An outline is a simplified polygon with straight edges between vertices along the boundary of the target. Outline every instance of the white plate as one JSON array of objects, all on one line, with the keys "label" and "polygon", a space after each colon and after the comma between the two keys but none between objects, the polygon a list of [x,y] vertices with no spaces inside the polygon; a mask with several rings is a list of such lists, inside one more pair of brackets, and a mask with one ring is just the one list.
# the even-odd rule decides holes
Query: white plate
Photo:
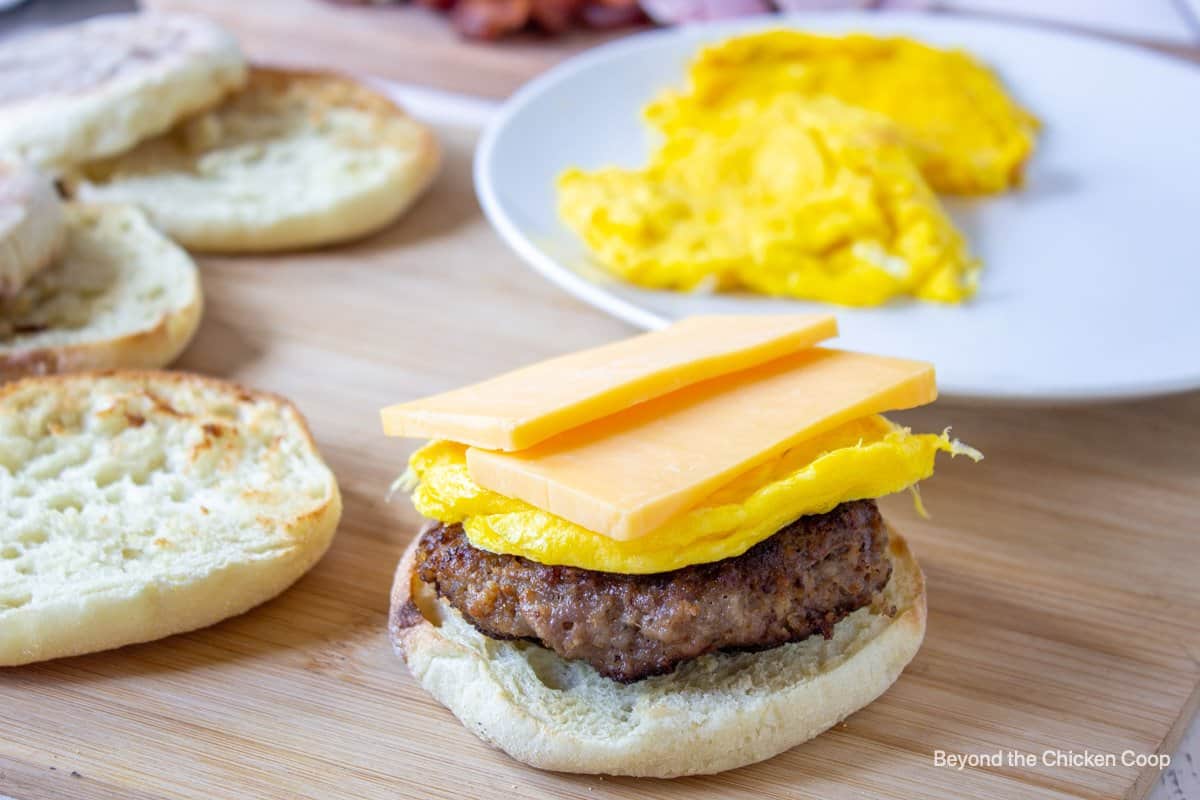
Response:
[{"label": "white plate", "polygon": [[1136,48],[1021,26],[919,15],[847,13],[780,17],[635,35],[569,60],[519,90],[490,123],[476,153],[475,183],[485,213],[506,242],[538,271],[574,295],[637,326],[652,328],[695,313],[773,313],[814,309],[816,304],[743,295],[716,296],[641,290],[608,278],[590,263],[584,246],[556,217],[553,181],[566,166],[641,165],[651,143],[639,109],[663,87],[681,83],[687,61],[700,44],[750,29],[785,25],[819,31],[906,34],[936,45],[965,47],[998,70],[1014,93],[1046,122],[1025,188],[1016,193],[950,207],[985,266],[980,292],[972,302],[959,308],[907,302],[876,309],[839,309],[840,346],[932,360],[944,395],[966,399],[1014,402],[1084,402],[1152,395],[1200,388],[1200,68]]}]

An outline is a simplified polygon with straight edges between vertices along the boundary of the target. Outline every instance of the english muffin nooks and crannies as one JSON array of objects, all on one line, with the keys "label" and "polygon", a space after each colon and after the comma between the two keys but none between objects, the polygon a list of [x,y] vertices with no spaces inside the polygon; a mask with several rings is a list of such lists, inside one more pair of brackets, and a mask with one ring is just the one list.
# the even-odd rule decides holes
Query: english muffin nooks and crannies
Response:
[{"label": "english muffin nooks and crannies", "polygon": [[6,521],[0,528],[0,665],[13,665],[113,648],[192,630],[241,613],[283,591],[315,564],[330,544],[342,507],[335,478],[322,460],[298,411],[284,400],[220,381],[182,373],[114,372],[27,379],[0,388],[0,504]]},{"label": "english muffin nooks and crannies", "polygon": [[123,152],[144,139],[166,130],[187,115],[211,106],[245,82],[245,64],[234,37],[203,17],[175,14],[137,13],[108,15],[6,41],[0,51],[0,153],[55,170]]},{"label": "english muffin nooks and crannies", "polygon": [[[543,769],[663,777],[718,772],[767,758],[816,735],[883,693],[917,652],[925,629],[923,576],[901,536],[880,517],[875,497],[911,488],[932,473],[936,452],[981,456],[947,435],[915,434],[878,414],[928,403],[937,396],[930,365],[812,346],[835,331],[828,315],[787,317],[699,317],[633,340],[544,362],[464,389],[384,409],[384,430],[397,435],[442,436],[415,453],[401,485],[412,491],[416,509],[433,520],[406,551],[395,576],[390,629],[393,643],[419,681],[478,735],[520,760]],[[585,374],[586,379],[563,386],[562,374]],[[515,383],[522,391],[496,392]]]},{"label": "english muffin nooks and crannies", "polygon": [[66,223],[62,205],[52,180],[23,163],[0,161],[0,301],[20,290],[32,275],[47,267],[61,252],[66,239]]},{"label": "english muffin nooks and crannies", "polygon": [[212,252],[270,251],[311,247],[352,239],[382,228],[403,213],[431,182],[439,165],[439,147],[431,131],[408,116],[385,97],[349,79],[337,75],[254,68],[247,86],[219,107],[185,121],[171,131],[123,155],[85,166],[75,192],[85,199],[136,203],[144,208],[159,227],[190,250]]},{"label": "english muffin nooks and crannies", "polygon": [[68,203],[65,208],[66,243],[60,258],[38,273],[18,293],[0,301],[0,382],[30,375],[121,367],[160,367],[169,364],[183,351],[199,325],[203,304],[198,271],[189,255],[151,226],[142,212],[131,206]]}]

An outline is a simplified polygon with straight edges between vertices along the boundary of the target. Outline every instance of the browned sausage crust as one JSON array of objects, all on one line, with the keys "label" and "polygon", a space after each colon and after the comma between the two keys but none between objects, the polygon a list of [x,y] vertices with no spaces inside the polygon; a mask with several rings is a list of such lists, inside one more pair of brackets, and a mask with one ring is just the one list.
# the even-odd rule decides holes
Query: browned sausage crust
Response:
[{"label": "browned sausage crust", "polygon": [[802,517],[738,557],[657,574],[628,575],[541,564],[516,556],[497,554],[472,547],[460,525],[438,525],[425,533],[416,553],[417,573],[482,633],[500,639],[527,639],[548,647],[566,659],[584,659],[605,676],[625,683],[671,672],[684,660],[720,650],[758,650],[798,641],[817,633],[828,637],[834,625],[851,612],[870,604],[890,578],[886,528],[874,501],[846,502],[827,514]]}]

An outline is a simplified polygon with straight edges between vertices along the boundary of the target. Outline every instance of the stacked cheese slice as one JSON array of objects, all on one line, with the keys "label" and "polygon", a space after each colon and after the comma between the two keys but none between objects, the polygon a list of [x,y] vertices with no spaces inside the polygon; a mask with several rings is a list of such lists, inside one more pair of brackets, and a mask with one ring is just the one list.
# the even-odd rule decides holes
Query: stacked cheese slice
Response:
[{"label": "stacked cheese slice", "polygon": [[610,572],[653,573],[738,555],[798,517],[828,511],[839,503],[907,489],[932,472],[935,453],[966,450],[943,435],[916,435],[876,415],[924,404],[936,399],[933,368],[927,363],[814,347],[837,332],[830,315],[693,317],[660,331],[533,365],[470,387],[382,410],[386,434],[434,439],[411,457],[410,474],[417,510],[446,524],[462,523],[474,546],[544,562]]}]

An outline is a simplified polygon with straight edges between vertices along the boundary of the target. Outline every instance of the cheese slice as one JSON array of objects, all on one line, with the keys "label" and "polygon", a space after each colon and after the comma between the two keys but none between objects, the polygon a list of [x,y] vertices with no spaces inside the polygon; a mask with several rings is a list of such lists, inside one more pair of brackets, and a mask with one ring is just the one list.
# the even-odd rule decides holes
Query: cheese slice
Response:
[{"label": "cheese slice", "polygon": [[450,440],[493,450],[511,451],[530,447],[555,435],[676,390],[724,374],[746,369],[809,347],[837,334],[836,318],[828,314],[797,315],[705,316],[690,317],[662,330],[535,364],[469,387],[383,409],[381,415],[386,435]]},{"label": "cheese slice", "polygon": [[934,369],[927,363],[815,347],[747,370],[709,380],[567,432],[521,453],[499,453],[471,447],[466,453],[470,477],[480,486],[524,502],[616,540],[628,540],[645,536],[738,475],[772,459],[798,443],[850,421],[875,413],[921,405],[936,399]]}]

